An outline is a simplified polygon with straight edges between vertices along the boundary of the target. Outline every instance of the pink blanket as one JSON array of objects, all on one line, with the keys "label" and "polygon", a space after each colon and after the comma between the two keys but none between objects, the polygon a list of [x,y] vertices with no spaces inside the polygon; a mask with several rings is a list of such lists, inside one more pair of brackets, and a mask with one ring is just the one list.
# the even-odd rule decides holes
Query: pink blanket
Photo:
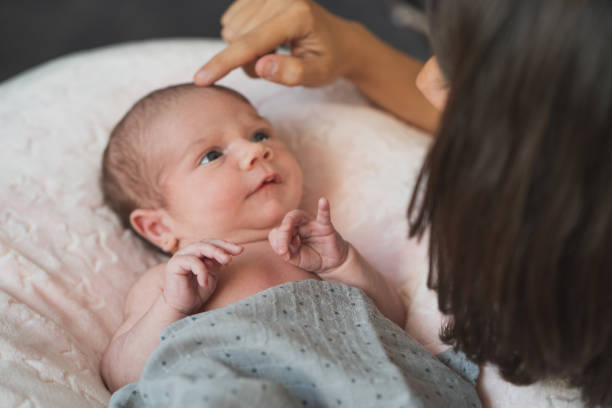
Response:
[{"label": "pink blanket", "polygon": [[[97,182],[101,156],[110,128],[137,98],[160,86],[189,81],[195,69],[222,46],[218,41],[176,40],[138,43],[77,54],[48,63],[0,85],[0,164],[0,359],[0,405],[20,407],[104,407],[110,396],[99,377],[98,366],[102,352],[122,317],[122,301],[136,277],[162,258],[148,251],[132,234],[122,229],[114,215],[103,205]],[[346,81],[318,90],[284,88],[252,79],[237,71],[221,82],[244,93],[273,122],[298,157],[305,171],[305,208],[311,208],[321,194],[329,197],[334,217],[339,230],[404,293],[410,312],[405,329],[435,353],[445,348],[436,338],[440,320],[433,293],[425,288],[426,270],[425,247],[407,240],[406,205],[429,138],[369,104]],[[487,374],[484,386],[494,406],[579,406],[576,392],[555,383],[524,388],[511,388],[494,374]]]}]

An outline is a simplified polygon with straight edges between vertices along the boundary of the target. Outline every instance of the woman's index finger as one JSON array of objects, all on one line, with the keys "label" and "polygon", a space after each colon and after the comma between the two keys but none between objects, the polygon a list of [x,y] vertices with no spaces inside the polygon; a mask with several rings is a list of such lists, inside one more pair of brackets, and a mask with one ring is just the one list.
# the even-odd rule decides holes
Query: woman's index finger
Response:
[{"label": "woman's index finger", "polygon": [[291,40],[302,36],[303,27],[297,20],[295,24],[288,24],[288,20],[292,19],[291,14],[282,13],[267,21],[231,43],[224,49],[215,55],[204,65],[199,69],[194,78],[195,85],[207,86],[213,84],[234,69],[253,61],[260,57],[273,51],[279,46]]}]

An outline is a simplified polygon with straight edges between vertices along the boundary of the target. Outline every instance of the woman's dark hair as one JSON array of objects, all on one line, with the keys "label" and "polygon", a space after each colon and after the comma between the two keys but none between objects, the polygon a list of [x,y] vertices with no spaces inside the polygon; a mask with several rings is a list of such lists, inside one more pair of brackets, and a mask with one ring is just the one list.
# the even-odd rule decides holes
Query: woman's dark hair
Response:
[{"label": "woman's dark hair", "polygon": [[428,7],[434,52],[450,85],[450,93],[437,136],[423,166],[408,211],[411,236],[429,234],[430,267],[429,286],[438,291],[440,309],[451,316],[440,337],[479,363],[493,362],[508,381],[524,384],[546,378],[563,378],[582,390],[583,400],[590,405],[612,405],[612,195],[612,2],[608,0],[481,0],[433,0]]}]

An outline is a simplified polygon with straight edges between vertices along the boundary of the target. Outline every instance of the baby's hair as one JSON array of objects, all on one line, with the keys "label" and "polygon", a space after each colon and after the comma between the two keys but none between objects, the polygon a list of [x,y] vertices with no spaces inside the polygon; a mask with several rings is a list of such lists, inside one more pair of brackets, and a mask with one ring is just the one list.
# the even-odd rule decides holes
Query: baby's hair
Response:
[{"label": "baby's hair", "polygon": [[192,83],[186,83],[166,87],[153,91],[136,102],[116,125],[111,132],[108,143],[103,154],[101,178],[100,182],[105,202],[119,217],[122,224],[125,228],[133,229],[130,220],[130,214],[137,208],[163,208],[165,204],[159,181],[160,167],[154,163],[155,158],[149,154],[151,147],[149,136],[151,132],[150,124],[154,118],[177,102],[179,98],[191,92],[208,90],[206,91],[226,92],[243,101],[249,103],[247,99],[237,92],[228,88],[216,85],[204,88],[196,86]]}]

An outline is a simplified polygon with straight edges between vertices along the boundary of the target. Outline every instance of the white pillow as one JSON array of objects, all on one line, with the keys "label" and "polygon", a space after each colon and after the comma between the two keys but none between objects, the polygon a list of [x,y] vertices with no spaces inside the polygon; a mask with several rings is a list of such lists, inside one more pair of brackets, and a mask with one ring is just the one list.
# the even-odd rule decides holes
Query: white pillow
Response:
[{"label": "white pillow", "polygon": [[[97,370],[104,349],[122,318],[122,302],[130,287],[141,273],[163,259],[145,248],[131,233],[122,229],[115,215],[103,205],[98,183],[101,155],[111,128],[136,100],[153,89],[190,80],[196,69],[224,45],[217,40],[168,40],[129,44],[81,53],[53,61],[0,85],[0,164],[0,314],[0,400],[11,406],[105,406],[109,397]],[[333,218],[339,230],[388,278],[401,287],[410,310],[406,329],[435,353],[444,349],[436,337],[440,321],[433,293],[425,288],[427,270],[424,246],[407,240],[406,208],[429,137],[370,105],[349,83],[341,81],[324,89],[287,88],[246,77],[239,69],[220,82],[245,94],[287,140],[305,170],[304,206],[311,210],[321,194],[330,198]],[[493,398],[502,402],[506,396]]]}]

